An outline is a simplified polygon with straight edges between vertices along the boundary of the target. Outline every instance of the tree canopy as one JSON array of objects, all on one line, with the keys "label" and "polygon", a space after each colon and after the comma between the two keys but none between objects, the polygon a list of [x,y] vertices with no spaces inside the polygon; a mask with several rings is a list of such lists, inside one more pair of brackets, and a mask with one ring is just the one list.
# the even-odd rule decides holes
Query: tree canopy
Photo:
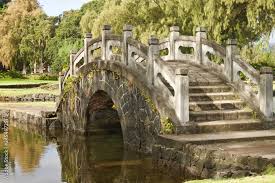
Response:
[{"label": "tree canopy", "polygon": [[[22,67],[22,63],[28,64],[29,69],[33,67],[34,63],[50,63],[55,73],[67,67],[69,58],[69,51],[72,49],[79,49],[82,45],[84,33],[92,32],[95,37],[100,35],[102,25],[106,24],[110,24],[115,33],[121,33],[124,24],[130,24],[134,26],[134,37],[145,43],[150,35],[155,35],[161,38],[168,36],[170,26],[178,25],[182,34],[192,35],[197,27],[202,26],[207,28],[209,38],[223,44],[229,38],[234,38],[238,39],[239,45],[244,48],[242,54],[257,63],[261,60],[269,60],[267,65],[272,65],[270,59],[274,58],[270,56],[250,56],[256,53],[267,53],[263,47],[252,43],[258,42],[262,43],[263,37],[268,37],[275,25],[275,0],[199,0],[171,0],[167,1],[159,0],[92,0],[82,6],[81,10],[64,11],[62,15],[55,17],[47,17],[36,0],[18,0],[10,2],[7,6],[0,5],[0,62],[4,65],[14,69]],[[257,57],[258,61],[254,61]]]}]

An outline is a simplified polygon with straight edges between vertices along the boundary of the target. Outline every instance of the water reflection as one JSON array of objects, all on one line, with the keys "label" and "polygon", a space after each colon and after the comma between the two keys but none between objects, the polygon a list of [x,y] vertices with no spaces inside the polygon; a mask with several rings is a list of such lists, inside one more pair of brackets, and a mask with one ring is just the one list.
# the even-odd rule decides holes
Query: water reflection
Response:
[{"label": "water reflection", "polygon": [[[123,150],[123,140],[121,135],[101,135],[86,137],[70,134],[64,134],[43,136],[32,133],[27,133],[19,129],[11,128],[9,132],[9,142],[10,169],[9,182],[14,182],[27,183],[31,182],[52,183],[56,182],[79,183],[147,183],[176,183],[181,181],[164,175],[152,168],[151,159],[145,156],[140,155],[130,151]],[[0,172],[0,182],[3,182],[3,176]],[[4,146],[0,142],[0,149]],[[3,138],[1,133],[0,138]]]}]

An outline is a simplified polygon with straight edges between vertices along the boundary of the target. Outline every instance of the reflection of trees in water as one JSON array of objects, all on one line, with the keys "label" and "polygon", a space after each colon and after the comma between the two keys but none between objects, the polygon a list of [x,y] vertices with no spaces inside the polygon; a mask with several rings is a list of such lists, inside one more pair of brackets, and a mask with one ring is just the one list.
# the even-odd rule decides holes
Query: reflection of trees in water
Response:
[{"label": "reflection of trees in water", "polygon": [[[116,136],[108,136],[111,138],[106,139],[107,136],[96,136],[86,137],[71,135],[65,135],[58,140],[58,152],[59,152],[62,165],[62,176],[64,181],[71,183],[87,183],[98,182],[96,183],[105,182],[103,183],[110,182],[113,178],[113,177],[120,173],[120,169],[116,170],[113,170],[109,172],[97,167],[97,164],[106,162],[106,160],[111,161],[121,161],[122,157],[123,142],[122,137]],[[119,143],[114,143],[115,140]]]},{"label": "reflection of trees in water", "polygon": [[33,133],[29,133],[19,129],[14,128],[10,128],[9,131],[9,161],[12,162],[17,161],[22,169],[23,172],[30,172],[35,168],[39,166],[39,161],[43,153],[44,153],[46,142],[42,137],[38,135]]},{"label": "reflection of trees in water", "polygon": [[123,141],[122,137],[115,135],[94,136],[86,137],[81,137],[67,134],[60,138],[58,138],[58,150],[62,165],[62,180],[69,183],[110,183],[137,183],[135,182],[144,183],[171,183],[182,182],[165,177],[155,173],[152,167],[150,159],[145,159],[132,152],[127,151],[123,152]]}]

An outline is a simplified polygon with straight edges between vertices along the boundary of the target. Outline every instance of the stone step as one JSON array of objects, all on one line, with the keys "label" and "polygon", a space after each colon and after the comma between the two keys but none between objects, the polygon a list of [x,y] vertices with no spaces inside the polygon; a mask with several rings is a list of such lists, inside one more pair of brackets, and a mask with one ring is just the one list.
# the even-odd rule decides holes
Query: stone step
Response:
[{"label": "stone step", "polygon": [[232,90],[229,86],[225,85],[216,85],[212,86],[190,86],[189,89],[189,93],[213,93],[228,92],[232,91]]},{"label": "stone step", "polygon": [[190,102],[189,105],[189,110],[192,111],[198,111],[215,110],[221,110],[236,109],[240,109],[244,108],[245,104],[243,101],[239,100],[222,100],[220,101],[206,101]]},{"label": "stone step", "polygon": [[191,134],[171,135],[162,135],[159,137],[164,138],[170,140],[176,141],[179,143],[183,143],[204,144],[222,143],[227,142],[236,142],[245,141],[260,140],[275,139],[275,130],[250,130],[246,131],[237,131],[221,132],[215,133],[195,134]]},{"label": "stone step", "polygon": [[235,95],[235,93],[233,92],[226,92],[222,93],[193,93],[189,94],[189,100],[190,102],[197,101],[207,101],[224,100],[232,100],[239,99],[239,96]]},{"label": "stone step", "polygon": [[234,120],[245,119],[249,119],[253,117],[252,110],[246,109],[242,109],[240,110],[220,110],[202,111],[197,111],[199,112],[191,111],[190,114],[190,121],[198,122],[207,121],[227,120]]},{"label": "stone step", "polygon": [[214,121],[204,122],[200,122],[197,124],[198,130],[196,133],[212,133],[230,131],[234,131],[253,130],[264,130],[265,128],[265,127],[261,121],[257,119],[245,119],[243,120],[228,120]]},{"label": "stone step", "polygon": [[189,82],[189,86],[208,86],[223,85],[224,83],[224,82],[220,80],[213,80],[211,81],[193,81]]}]

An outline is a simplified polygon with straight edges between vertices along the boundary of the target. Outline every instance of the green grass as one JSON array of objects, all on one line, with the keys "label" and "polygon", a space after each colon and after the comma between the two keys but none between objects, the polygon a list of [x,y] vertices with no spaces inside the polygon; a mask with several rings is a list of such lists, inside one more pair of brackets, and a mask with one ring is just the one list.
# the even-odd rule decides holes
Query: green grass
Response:
[{"label": "green grass", "polygon": [[262,176],[248,177],[236,179],[229,179],[213,180],[215,179],[199,180],[189,181],[185,183],[274,183],[275,181],[275,175],[264,175]]},{"label": "green grass", "polygon": [[275,167],[272,165],[268,165],[266,169],[263,173],[265,175],[258,176],[254,176],[241,178],[229,179],[213,179],[197,180],[189,181],[185,183],[255,183],[274,183],[275,181]]},{"label": "green grass", "polygon": [[58,82],[59,81],[43,80],[25,79],[0,79],[0,85],[9,85],[24,84],[33,84],[48,83],[57,84]]},{"label": "green grass", "polygon": [[58,92],[60,91],[56,90],[47,90],[39,88],[22,89],[1,89],[0,87],[0,96],[17,96],[31,94],[36,94],[40,93],[47,94],[53,94],[57,95],[59,94]]}]

